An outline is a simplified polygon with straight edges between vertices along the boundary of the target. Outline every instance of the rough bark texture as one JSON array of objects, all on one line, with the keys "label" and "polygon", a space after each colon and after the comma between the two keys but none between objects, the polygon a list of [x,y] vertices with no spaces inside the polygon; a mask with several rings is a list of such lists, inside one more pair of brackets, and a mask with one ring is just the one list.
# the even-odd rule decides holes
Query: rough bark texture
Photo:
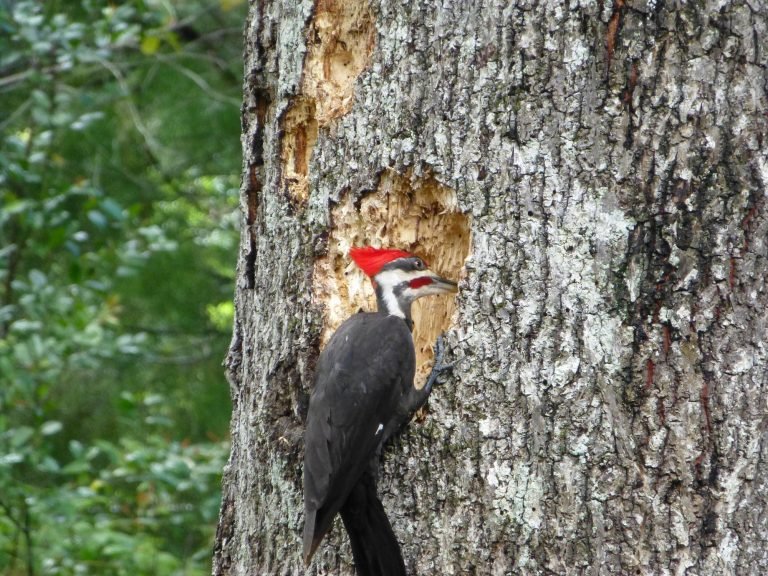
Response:
[{"label": "rough bark texture", "polygon": [[[432,395],[427,413],[387,452],[379,486],[411,574],[768,574],[768,345],[768,133],[768,13],[764,2],[483,1],[265,0],[252,3],[247,29],[243,126],[243,234],[238,267],[235,332],[227,363],[233,401],[232,440],[214,561],[216,575],[301,574],[301,472],[303,421],[318,347],[341,306],[354,307],[344,289],[344,250],[353,242],[391,243],[435,257],[438,270],[463,277],[452,317],[445,310],[433,331],[447,329],[449,356],[460,359],[458,371]],[[339,526],[327,538],[307,574],[352,574],[351,554]],[[408,203],[409,224],[387,210]],[[423,206],[415,199],[430,186],[436,197]]]}]

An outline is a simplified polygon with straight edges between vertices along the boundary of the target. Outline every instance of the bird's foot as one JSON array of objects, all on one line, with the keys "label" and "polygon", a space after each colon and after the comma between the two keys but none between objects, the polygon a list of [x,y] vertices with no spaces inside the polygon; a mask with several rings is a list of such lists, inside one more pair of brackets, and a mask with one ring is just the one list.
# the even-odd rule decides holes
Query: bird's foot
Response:
[{"label": "bird's foot", "polygon": [[457,362],[448,363],[444,363],[444,345],[443,336],[441,333],[437,339],[434,348],[434,356],[435,360],[431,371],[424,388],[429,391],[436,384],[440,384],[438,377],[443,373],[452,370],[456,363]]},{"label": "bird's foot", "polygon": [[444,356],[444,350],[443,337],[441,334],[437,340],[434,349],[435,360],[431,371],[423,387],[413,389],[409,403],[411,415],[422,408],[426,402],[434,385],[442,383],[437,379],[444,373],[454,368],[455,362],[447,364],[443,362]]}]

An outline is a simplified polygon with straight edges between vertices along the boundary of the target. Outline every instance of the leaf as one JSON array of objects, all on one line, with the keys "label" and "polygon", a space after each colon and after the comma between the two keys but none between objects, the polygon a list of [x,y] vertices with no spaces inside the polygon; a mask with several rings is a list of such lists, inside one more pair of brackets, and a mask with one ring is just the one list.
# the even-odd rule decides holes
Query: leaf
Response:
[{"label": "leaf", "polygon": [[206,312],[209,320],[214,327],[222,331],[225,331],[232,326],[234,319],[234,304],[230,301],[226,301],[216,304],[209,304],[206,308]]},{"label": "leaf", "polygon": [[12,200],[4,204],[3,211],[6,215],[10,215],[22,213],[32,208],[32,203],[24,200]]},{"label": "leaf", "polygon": [[29,277],[33,287],[37,289],[43,288],[47,282],[47,278],[45,274],[39,270],[34,269],[29,272]]},{"label": "leaf", "polygon": [[59,433],[63,428],[63,424],[59,421],[55,421],[51,420],[53,421],[48,421],[43,424],[40,429],[42,434],[45,436],[50,436]]},{"label": "leaf", "polygon": [[244,0],[219,0],[220,5],[222,10],[226,12],[234,9],[243,4]]},{"label": "leaf", "polygon": [[5,322],[11,319],[15,313],[16,307],[13,305],[8,305],[0,307],[0,322]]},{"label": "leaf", "polygon": [[39,331],[43,328],[43,324],[39,321],[34,321],[21,319],[16,321],[11,324],[11,329],[15,332],[21,333],[25,333]]},{"label": "leaf", "polygon": [[80,460],[76,460],[69,463],[63,467],[61,471],[65,474],[76,475],[83,474],[89,472],[91,467],[88,463]]},{"label": "leaf", "polygon": [[148,406],[152,406],[161,404],[165,401],[165,397],[159,394],[148,394],[143,401],[144,405]]},{"label": "leaf", "polygon": [[39,463],[38,468],[41,471],[51,473],[56,473],[60,471],[61,467],[59,463],[54,459],[50,456],[45,456],[41,462]]},{"label": "leaf", "polygon": [[10,430],[8,433],[11,446],[15,448],[18,448],[27,443],[31,439],[34,434],[34,429],[27,426],[23,426]]},{"label": "leaf", "polygon": [[76,458],[78,458],[82,456],[84,452],[84,445],[80,441],[72,439],[69,443],[69,448],[72,455]]},{"label": "leaf", "polygon": [[158,50],[160,46],[161,42],[160,38],[156,36],[152,36],[148,35],[143,37],[140,44],[140,49],[143,54],[147,55],[151,55],[155,54]]},{"label": "leaf", "polygon": [[97,227],[101,229],[107,228],[108,223],[106,217],[100,212],[96,210],[90,210],[87,214],[88,219]]},{"label": "leaf", "polygon": [[114,220],[121,221],[125,219],[125,214],[122,206],[112,199],[110,198],[105,198],[100,205],[101,210],[108,215]]},{"label": "leaf", "polygon": [[24,459],[24,455],[17,453],[10,453],[0,457],[0,466],[4,466],[11,465],[22,462]]}]

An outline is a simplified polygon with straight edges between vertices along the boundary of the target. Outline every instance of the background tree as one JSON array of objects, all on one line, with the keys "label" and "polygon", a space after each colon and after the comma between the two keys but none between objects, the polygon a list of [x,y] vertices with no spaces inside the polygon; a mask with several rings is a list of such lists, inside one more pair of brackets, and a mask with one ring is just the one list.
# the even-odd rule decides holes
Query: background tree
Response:
[{"label": "background tree", "polygon": [[[766,7],[759,3],[583,2],[296,2],[275,0],[252,2],[247,24],[241,243],[238,267],[235,333],[227,362],[233,400],[232,445],[216,546],[215,574],[303,574],[300,556],[302,431],[314,360],[328,330],[366,298],[365,285],[343,255],[351,244],[370,242],[415,250],[446,275],[463,275],[454,316],[449,303],[416,319],[420,349],[442,328],[460,369],[430,399],[428,412],[385,458],[380,489],[412,574],[649,574],[653,573],[754,574],[768,570],[766,503],[766,288],[768,155],[766,151]],[[338,528],[325,542],[308,573],[351,574],[350,552]]]},{"label": "background tree", "polygon": [[82,2],[0,1],[0,402],[0,574],[202,574],[210,571],[210,550],[219,499],[219,477],[227,449],[228,398],[220,367],[231,323],[232,253],[236,244],[236,201],[241,63],[242,2],[111,2],[91,0]]}]

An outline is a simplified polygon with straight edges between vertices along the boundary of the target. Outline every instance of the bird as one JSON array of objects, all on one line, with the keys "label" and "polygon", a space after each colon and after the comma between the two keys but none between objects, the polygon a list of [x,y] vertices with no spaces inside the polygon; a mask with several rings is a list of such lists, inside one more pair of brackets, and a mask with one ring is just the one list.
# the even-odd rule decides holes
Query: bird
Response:
[{"label": "bird", "polygon": [[340,325],[320,354],[310,397],[305,432],[303,557],[307,566],[339,513],[350,539],[355,569],[359,576],[406,576],[405,566],[400,547],[377,492],[378,463],[384,446],[391,437],[400,431],[427,399],[442,365],[442,337],[438,339],[435,364],[425,386],[416,389],[414,382],[416,359],[412,330],[411,304],[424,296],[457,293],[457,283],[431,272],[423,259],[403,250],[365,246],[350,249],[349,256],[373,282],[377,301],[377,312],[357,312]]}]

